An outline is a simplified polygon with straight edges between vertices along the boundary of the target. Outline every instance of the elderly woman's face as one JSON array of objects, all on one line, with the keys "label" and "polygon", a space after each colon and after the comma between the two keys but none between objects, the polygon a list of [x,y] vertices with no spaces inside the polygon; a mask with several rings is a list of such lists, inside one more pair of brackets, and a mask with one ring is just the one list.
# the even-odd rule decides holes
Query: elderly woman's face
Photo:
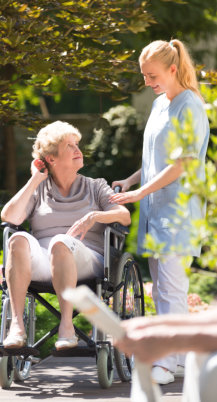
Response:
[{"label": "elderly woman's face", "polygon": [[55,164],[57,168],[61,166],[67,168],[71,168],[76,171],[83,167],[83,155],[80,149],[79,148],[79,142],[76,135],[68,135],[63,141],[62,140],[58,146],[58,154],[55,158]]}]

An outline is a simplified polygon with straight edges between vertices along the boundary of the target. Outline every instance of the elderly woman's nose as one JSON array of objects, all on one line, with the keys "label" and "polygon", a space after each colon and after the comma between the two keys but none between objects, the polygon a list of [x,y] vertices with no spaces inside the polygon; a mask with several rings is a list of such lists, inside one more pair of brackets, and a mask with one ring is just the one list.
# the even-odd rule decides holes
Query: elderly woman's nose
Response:
[{"label": "elderly woman's nose", "polygon": [[76,145],[75,148],[75,152],[76,152],[80,153],[81,151],[78,145]]},{"label": "elderly woman's nose", "polygon": [[79,146],[76,146],[74,149],[74,154],[77,155],[82,155],[82,151],[80,150]]}]

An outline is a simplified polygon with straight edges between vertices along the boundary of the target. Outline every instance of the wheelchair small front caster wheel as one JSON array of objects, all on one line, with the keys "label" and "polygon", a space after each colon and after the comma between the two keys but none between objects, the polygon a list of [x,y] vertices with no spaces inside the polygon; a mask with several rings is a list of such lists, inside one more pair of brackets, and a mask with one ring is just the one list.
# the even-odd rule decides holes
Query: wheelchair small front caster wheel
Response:
[{"label": "wheelchair small front caster wheel", "polygon": [[97,361],[97,366],[99,385],[100,383],[101,388],[105,389],[109,388],[112,384],[113,378],[113,372],[114,372],[112,359],[111,354],[107,348],[100,348],[98,352]]},{"label": "wheelchair small front caster wheel", "polygon": [[0,358],[0,384],[1,388],[5,389],[10,388],[12,382],[14,377],[14,357],[12,356],[4,356]]}]

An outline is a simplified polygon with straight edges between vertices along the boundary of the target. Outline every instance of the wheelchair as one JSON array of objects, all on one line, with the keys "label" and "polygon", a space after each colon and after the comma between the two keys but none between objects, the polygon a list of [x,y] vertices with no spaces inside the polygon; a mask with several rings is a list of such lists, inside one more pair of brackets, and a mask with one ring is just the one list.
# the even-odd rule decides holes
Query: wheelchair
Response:
[{"label": "wheelchair", "polygon": [[[11,316],[10,302],[5,275],[5,267],[7,256],[7,242],[11,234],[24,230],[22,226],[16,226],[5,222],[1,224],[3,228],[3,281],[1,286],[2,292],[1,324],[0,341],[0,387],[9,388],[13,381],[23,381],[30,375],[31,365],[40,360],[38,348],[59,331],[57,325],[35,343],[36,316],[35,311],[36,301],[42,304],[52,314],[59,319],[62,314],[43,298],[43,293],[56,294],[51,283],[32,281],[27,291],[24,313],[24,321],[27,337],[27,344],[24,348],[10,349],[4,348],[3,342],[10,328]],[[145,315],[144,297],[142,277],[139,267],[132,255],[127,252],[123,252],[125,237],[129,230],[118,223],[114,223],[105,227],[104,238],[104,277],[78,282],[77,286],[84,284],[88,285],[107,306],[112,306],[113,310],[122,320]],[[109,388],[112,384],[115,364],[120,381],[126,382],[130,381],[135,359],[128,357],[113,347],[111,338],[93,327],[90,336],[86,335],[82,330],[75,326],[75,332],[81,342],[74,348],[58,351],[54,348],[52,352],[53,356],[82,357],[95,357],[96,361],[99,384],[101,388]],[[73,311],[73,319],[79,312]]]}]

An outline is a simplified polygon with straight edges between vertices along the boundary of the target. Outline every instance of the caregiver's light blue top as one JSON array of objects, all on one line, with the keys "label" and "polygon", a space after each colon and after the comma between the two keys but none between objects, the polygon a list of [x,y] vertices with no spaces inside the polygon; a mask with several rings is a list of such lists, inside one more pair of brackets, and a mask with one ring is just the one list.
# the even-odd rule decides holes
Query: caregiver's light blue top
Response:
[{"label": "caregiver's light blue top", "polygon": [[[186,110],[191,109],[193,117],[195,133],[198,138],[196,146],[196,150],[198,157],[203,163],[198,173],[202,179],[205,177],[204,170],[204,165],[209,136],[209,125],[203,102],[195,93],[190,90],[185,90],[170,101],[164,94],[155,99],[153,103],[152,110],[145,129],[144,136],[142,164],[141,186],[149,181],[167,166],[166,160],[167,156],[164,144],[167,138],[169,130],[175,130],[170,119],[175,116],[181,122],[183,122]],[[177,180],[157,191],[143,198],[140,202],[140,216],[138,238],[138,253],[141,254],[145,252],[144,243],[146,233],[150,233],[158,243],[165,243],[164,252],[168,252],[173,245],[177,246],[181,245],[184,254],[200,256],[200,247],[192,247],[190,244],[190,227],[182,226],[175,231],[171,231],[171,223],[176,212],[171,204],[174,204],[178,192],[182,190],[179,178]],[[192,219],[198,219],[204,216],[205,209],[202,210],[199,199],[193,196],[188,205],[188,226]]]}]

